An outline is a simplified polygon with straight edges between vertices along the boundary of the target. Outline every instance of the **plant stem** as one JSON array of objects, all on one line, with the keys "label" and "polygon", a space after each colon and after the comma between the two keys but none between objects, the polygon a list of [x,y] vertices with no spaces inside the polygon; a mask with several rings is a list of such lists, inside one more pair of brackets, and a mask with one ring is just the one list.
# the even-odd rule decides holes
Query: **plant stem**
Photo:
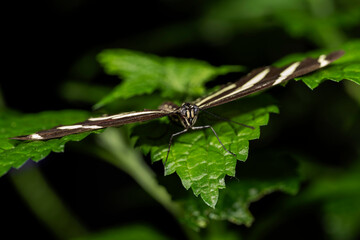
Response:
[{"label": "plant stem", "polygon": [[179,210],[178,205],[171,201],[171,197],[163,186],[159,185],[156,180],[154,172],[144,163],[142,158],[139,153],[129,148],[121,135],[117,130],[109,128],[103,133],[98,136],[101,147],[111,154],[100,153],[102,158],[116,166],[124,171],[128,174],[147,192],[155,199],[159,202],[169,211],[176,216],[179,214]]},{"label": "plant stem", "polygon": [[[99,144],[105,151],[97,151],[97,154],[105,160],[126,172],[128,174],[151,196],[161,204],[178,220],[182,217],[182,210],[179,205],[171,200],[171,196],[163,186],[159,185],[155,177],[155,173],[145,164],[140,154],[127,145],[118,130],[112,128],[111,127],[98,136]],[[199,235],[184,225],[179,223],[185,233],[188,237],[188,239],[196,240],[200,239]]]},{"label": "plant stem", "polygon": [[55,235],[58,239],[66,239],[83,236],[88,232],[80,223],[59,198],[47,183],[40,171],[34,166],[10,174],[11,179],[18,192],[34,213]]}]

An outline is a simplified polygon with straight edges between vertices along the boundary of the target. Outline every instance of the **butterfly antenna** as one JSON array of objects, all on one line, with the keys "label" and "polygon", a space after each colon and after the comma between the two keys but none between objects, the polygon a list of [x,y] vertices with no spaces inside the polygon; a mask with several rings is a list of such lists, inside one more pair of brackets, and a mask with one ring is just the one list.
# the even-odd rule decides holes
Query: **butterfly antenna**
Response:
[{"label": "butterfly antenna", "polygon": [[219,116],[213,113],[203,109],[202,111],[204,111],[204,112],[217,118],[223,120],[237,124],[242,126],[245,127],[252,129],[256,129],[252,126],[246,125],[247,124],[240,123],[230,120],[230,119]]}]

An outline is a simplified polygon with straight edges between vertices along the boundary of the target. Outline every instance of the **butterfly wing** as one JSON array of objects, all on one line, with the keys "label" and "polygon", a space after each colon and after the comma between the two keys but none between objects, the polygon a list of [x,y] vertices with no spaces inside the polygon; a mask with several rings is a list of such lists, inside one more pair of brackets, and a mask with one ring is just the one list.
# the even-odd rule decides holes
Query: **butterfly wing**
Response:
[{"label": "butterfly wing", "polygon": [[232,101],[258,91],[274,86],[299,76],[301,76],[326,66],[340,57],[344,54],[344,51],[337,51],[326,55],[322,55],[316,59],[312,58],[307,58],[302,61],[295,62],[284,67],[278,68],[270,66],[266,67],[258,68],[252,71],[247,75],[238,80],[237,82],[226,85],[222,88],[205,97],[196,100],[192,103],[196,105],[201,109],[204,109],[212,107]]},{"label": "butterfly wing", "polygon": [[164,110],[146,110],[142,111],[134,112],[129,112],[113,115],[101,117],[91,118],[83,122],[77,123],[72,125],[58,126],[51,129],[40,131],[29,135],[13,137],[12,139],[21,140],[45,140],[55,138],[59,138],[68,135],[85,132],[108,127],[116,126],[120,126],[126,124],[145,121],[163,117],[171,114],[172,112]]},{"label": "butterfly wing", "polygon": [[[252,71],[247,75],[243,77],[238,81],[227,85],[215,92],[205,97],[196,100],[192,103],[196,105],[201,109],[205,109],[232,101],[257,91],[262,90],[281,83],[293,78],[306,74],[326,66],[340,57],[345,53],[342,51],[338,51],[327,55],[322,55],[316,59],[310,58],[290,64],[282,68],[268,67],[259,68]],[[37,132],[29,135],[15,137],[12,139],[23,140],[44,140],[62,137],[67,135],[89,131],[114,126],[120,126],[126,124],[150,120],[167,116],[173,114],[177,106],[167,105],[173,108],[167,107],[161,108],[157,110],[147,110],[136,112],[129,112],[103,117],[91,118],[83,122],[77,123],[73,125],[62,126],[58,126],[51,129]]]}]

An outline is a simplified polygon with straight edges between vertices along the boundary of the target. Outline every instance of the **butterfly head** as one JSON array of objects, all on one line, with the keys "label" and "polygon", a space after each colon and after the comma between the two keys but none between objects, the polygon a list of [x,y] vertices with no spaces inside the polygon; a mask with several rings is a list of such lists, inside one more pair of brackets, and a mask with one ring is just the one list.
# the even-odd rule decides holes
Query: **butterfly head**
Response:
[{"label": "butterfly head", "polygon": [[181,122],[185,128],[189,128],[193,126],[196,122],[198,115],[200,111],[199,107],[193,104],[187,103],[183,103],[180,108],[180,112],[179,110]]}]

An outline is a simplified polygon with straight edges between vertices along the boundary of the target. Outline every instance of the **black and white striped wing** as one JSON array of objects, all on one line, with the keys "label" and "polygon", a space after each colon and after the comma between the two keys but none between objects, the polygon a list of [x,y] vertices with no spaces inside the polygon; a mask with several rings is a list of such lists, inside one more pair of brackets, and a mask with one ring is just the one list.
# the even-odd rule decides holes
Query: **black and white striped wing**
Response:
[{"label": "black and white striped wing", "polygon": [[41,131],[28,135],[24,136],[20,136],[12,138],[18,140],[45,140],[55,138],[59,138],[68,135],[109,127],[116,126],[120,126],[126,124],[145,121],[163,117],[172,114],[172,112],[163,110],[143,110],[145,111],[134,112],[130,112],[107,116],[102,117],[90,118],[83,122],[78,123],[71,125],[58,126],[51,129]]},{"label": "black and white striped wing", "polygon": [[252,71],[247,75],[238,80],[237,82],[226,85],[222,88],[205,97],[199,98],[192,103],[196,105],[201,109],[204,109],[212,107],[232,101],[258,91],[268,88],[286,81],[309,73],[326,66],[340,57],[344,54],[344,51],[337,51],[326,55],[322,55],[315,59],[311,58],[307,58],[302,61],[295,62],[284,67],[278,68],[270,66],[256,69]]}]

